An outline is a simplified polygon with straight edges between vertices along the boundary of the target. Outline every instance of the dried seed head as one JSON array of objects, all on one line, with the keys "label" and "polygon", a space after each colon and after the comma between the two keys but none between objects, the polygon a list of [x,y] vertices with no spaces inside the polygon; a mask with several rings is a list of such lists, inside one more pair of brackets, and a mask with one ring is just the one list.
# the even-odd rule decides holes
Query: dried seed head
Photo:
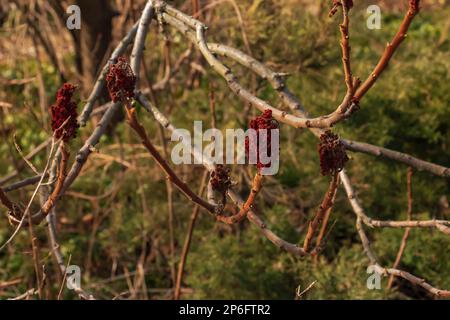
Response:
[{"label": "dried seed head", "polygon": [[342,143],[337,135],[328,130],[323,134],[320,137],[321,142],[319,143],[318,148],[320,159],[321,175],[330,175],[336,172],[340,171],[344,168],[345,164],[349,159],[346,153],[345,145]]},{"label": "dried seed head", "polygon": [[210,177],[211,177],[210,182],[213,189],[214,190],[219,192],[224,193],[228,190],[231,185],[230,170],[230,169],[226,167],[221,164],[217,164],[215,169],[216,170],[212,171]]},{"label": "dried seed head", "polygon": [[130,66],[125,57],[119,57],[115,63],[111,63],[109,67],[109,71],[106,77],[107,87],[111,98],[113,102],[125,102],[129,100],[134,98],[134,91],[136,83],[136,77],[133,72]]},{"label": "dried seed head", "polygon": [[[267,151],[266,153],[269,158],[271,155],[271,129],[279,129],[279,124],[272,116],[272,112],[269,108],[263,112],[263,114],[250,121],[249,126],[252,129],[256,130],[257,136],[257,142],[256,146],[257,156],[257,168],[260,169],[264,167],[270,167],[270,163],[266,164],[262,164],[260,161],[259,150],[260,152],[260,147],[267,146]],[[260,141],[260,137],[258,131],[264,129],[268,131],[266,137],[267,141]],[[250,142],[248,137],[246,137],[245,142],[245,150],[247,158],[249,158],[250,146]]]},{"label": "dried seed head", "polygon": [[75,102],[71,101],[71,99],[76,88],[73,84],[66,83],[58,90],[57,94],[56,103],[51,106],[51,113],[52,117],[51,126],[56,138],[58,139],[62,138],[66,143],[71,139],[76,137],[77,131],[79,127],[77,120],[78,115],[76,110],[77,106]]}]

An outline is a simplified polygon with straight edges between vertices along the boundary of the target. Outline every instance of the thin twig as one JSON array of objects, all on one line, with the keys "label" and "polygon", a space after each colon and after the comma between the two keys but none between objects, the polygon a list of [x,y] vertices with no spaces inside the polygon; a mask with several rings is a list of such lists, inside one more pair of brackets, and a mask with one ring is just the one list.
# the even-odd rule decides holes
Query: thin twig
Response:
[{"label": "thin twig", "polygon": [[436,175],[444,177],[450,177],[450,168],[446,167],[422,160],[407,154],[381,147],[380,147],[366,143],[354,141],[343,139],[341,139],[347,150],[364,153],[372,155],[379,157],[383,157],[389,159],[403,163],[416,169],[420,171],[424,170]]},{"label": "thin twig", "polygon": [[417,0],[409,1],[409,9],[405,15],[399,29],[390,43],[388,43],[383,54],[380,59],[377,65],[368,77],[357,90],[354,97],[359,102],[362,98],[375,83],[380,76],[387,67],[392,57],[402,42],[406,39],[408,30],[410,25],[414,18],[419,12]]},{"label": "thin twig", "polygon": [[[412,168],[408,168],[407,173],[407,201],[408,205],[407,212],[407,219],[412,221],[412,200],[413,202],[412,193],[412,189],[411,182],[413,173]],[[407,244],[407,240],[410,234],[411,228],[406,228],[404,232],[398,252],[394,263],[392,268],[396,269],[399,265]],[[390,289],[392,287],[394,280],[394,275],[391,275],[389,279],[387,287]]]},{"label": "thin twig", "polygon": [[[67,272],[64,272],[64,274],[59,291],[58,293],[57,300],[60,300],[62,295],[63,291],[67,276]],[[67,269],[70,264],[72,256],[70,254],[67,263],[67,265],[66,265],[64,270],[68,270]]]},{"label": "thin twig", "polygon": [[329,187],[315,216],[313,220],[309,224],[307,233],[304,240],[303,248],[307,253],[309,250],[310,243],[313,238],[315,234],[317,229],[322,222],[325,215],[328,210],[332,207],[333,203],[333,197],[336,191],[338,184],[338,174],[339,173],[335,172],[331,179]]},{"label": "thin twig", "polygon": [[337,193],[337,188],[336,188],[332,197],[332,201],[331,199],[332,205],[326,211],[325,215],[323,219],[322,225],[320,231],[316,240],[316,245],[315,243],[316,248],[321,246],[325,235],[329,219],[336,199]]},{"label": "thin twig", "polygon": [[[43,150],[47,148],[47,146],[51,144],[52,140],[52,138],[50,138],[40,144],[27,154],[24,158],[25,159],[29,161]],[[19,174],[20,173],[16,170],[15,170],[11,172],[11,173],[4,177],[0,179],[0,186],[5,184],[5,183],[9,181]],[[23,167],[23,163],[18,163],[19,169]]]},{"label": "thin twig", "polygon": [[211,127],[213,128],[217,128],[217,123],[215,97],[215,90],[214,83],[212,82],[210,82],[209,87],[209,104],[211,115]]},{"label": "thin twig", "polygon": [[[174,300],[179,300],[181,295],[181,287],[183,279],[184,272],[188,254],[189,252],[193,234],[200,207],[198,204],[195,204],[194,208],[193,208],[189,223],[188,230],[185,238],[178,268],[177,279],[175,288],[174,293]],[[201,183],[198,194],[201,196],[204,193],[207,181],[208,174],[208,170],[205,170],[202,178]]]},{"label": "thin twig", "polygon": [[69,158],[69,154],[68,147],[65,143],[62,143],[60,147],[62,157],[61,158],[59,167],[59,171],[55,187],[54,189],[42,207],[41,210],[45,218],[50,211],[54,206],[59,197],[65,180],[67,175],[66,173],[67,163]]}]

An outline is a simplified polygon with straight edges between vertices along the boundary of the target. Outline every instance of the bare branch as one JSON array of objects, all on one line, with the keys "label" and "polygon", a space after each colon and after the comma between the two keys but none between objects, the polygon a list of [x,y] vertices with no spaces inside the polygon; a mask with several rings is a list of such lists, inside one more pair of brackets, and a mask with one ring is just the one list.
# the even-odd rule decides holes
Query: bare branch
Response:
[{"label": "bare branch", "polygon": [[140,67],[143,55],[144,45],[145,47],[145,41],[149,28],[152,19],[154,14],[154,6],[153,1],[147,1],[147,2],[139,22],[139,25],[135,39],[133,49],[131,55],[131,60],[130,64],[134,74],[136,77],[136,88],[139,88]]},{"label": "bare branch", "polygon": [[378,227],[385,228],[383,227],[398,228],[435,228],[444,233],[449,229],[445,227],[450,225],[450,221],[444,220],[420,220],[412,221],[414,220],[399,221],[375,220],[369,217],[365,214],[364,210],[360,204],[351,184],[349,179],[345,171],[341,171],[340,176],[342,181],[348,197],[353,209],[363,223],[370,227],[374,228]]},{"label": "bare branch", "polygon": [[341,140],[344,144],[348,150],[353,151],[360,152],[381,157],[383,157],[406,164],[419,170],[424,170],[439,176],[450,177],[450,168],[449,168],[419,159],[407,154],[381,147],[361,142],[354,141],[342,139]]},{"label": "bare branch", "polygon": [[432,294],[438,297],[450,297],[450,291],[436,288],[431,285],[424,280],[409,273],[405,271],[397,269],[389,268],[384,268],[378,264],[377,259],[371,248],[369,240],[364,230],[362,225],[361,218],[357,217],[356,227],[359,235],[361,239],[364,250],[368,256],[370,261],[373,266],[376,273],[386,276],[393,275],[403,278],[414,284],[423,288]]}]

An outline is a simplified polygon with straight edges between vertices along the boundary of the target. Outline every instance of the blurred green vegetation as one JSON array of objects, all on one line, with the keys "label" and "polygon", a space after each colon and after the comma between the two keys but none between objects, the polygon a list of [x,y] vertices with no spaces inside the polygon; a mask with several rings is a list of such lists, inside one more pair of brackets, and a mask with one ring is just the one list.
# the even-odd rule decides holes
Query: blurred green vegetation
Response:
[{"label": "blurred green vegetation", "polygon": [[[99,148],[102,153],[114,157],[117,161],[107,161],[94,155],[71,188],[75,192],[100,197],[95,201],[88,201],[71,192],[57,205],[59,242],[66,259],[71,255],[71,263],[82,266],[84,288],[93,292],[100,298],[110,298],[130,289],[139,258],[144,257],[145,283],[147,289],[173,287],[169,267],[178,261],[193,205],[175,190],[174,197],[176,261],[170,260],[166,188],[164,177],[149,157],[137,145],[139,141],[125,124],[119,123],[112,135],[102,138]],[[368,290],[366,284],[368,263],[355,230],[355,217],[341,188],[330,220],[335,223],[324,251],[317,261],[307,258],[299,259],[279,250],[247,221],[232,227],[220,225],[201,212],[195,229],[183,287],[193,289],[182,298],[209,299],[293,299],[298,285],[303,289],[313,282],[318,281],[302,298],[307,299],[386,299],[430,298],[426,293],[400,280],[392,290],[386,290],[387,279],[383,280],[382,290]],[[361,109],[349,120],[336,126],[336,131],[343,137],[398,150],[449,167],[450,115],[450,43],[448,36],[450,8],[446,6],[437,11],[423,10],[413,23],[406,40],[395,55],[388,69],[361,103]],[[345,93],[341,64],[338,26],[340,14],[329,20],[326,9],[315,15],[293,2],[246,0],[239,2],[252,54],[278,71],[291,73],[287,84],[313,116],[333,111]],[[320,176],[315,136],[304,130],[297,130],[283,126],[281,132],[281,166],[279,174],[268,181],[258,201],[258,208],[272,230],[288,241],[301,244],[307,222],[315,212],[328,185],[328,178]],[[245,127],[249,117],[258,114],[254,109],[245,117],[246,105],[231,93],[222,79],[209,69],[191,87],[189,66],[183,66],[176,78],[177,84],[158,94],[159,103],[176,126],[191,130],[195,119],[209,124],[208,90],[210,82],[215,82],[218,126],[222,129]],[[391,161],[352,152],[347,168],[367,214],[378,219],[405,219],[407,206],[406,187],[406,167]],[[50,135],[42,124],[37,81],[25,85],[5,86],[0,93],[0,98],[13,104],[15,109],[2,112],[2,142],[0,146],[0,176],[5,175],[15,169],[13,158],[20,159],[12,143],[13,132],[24,151],[31,150]],[[450,288],[450,238],[434,230],[412,230],[400,267],[427,280],[439,288]],[[351,55],[354,74],[364,79],[376,63],[385,45],[397,31],[403,13],[382,11],[382,29],[369,31],[366,26],[367,1],[359,1],[351,13]],[[19,278],[23,280],[16,290],[5,291],[4,298],[35,286],[34,272],[28,232],[21,232],[10,246],[0,253],[0,282]],[[413,171],[413,216],[419,219],[450,218],[440,204],[442,197],[447,198],[450,190],[448,180],[427,173]],[[246,51],[242,36],[242,31],[231,5],[224,3],[213,8],[208,38]],[[393,265],[404,230],[367,230],[379,259],[386,266]],[[162,61],[162,38],[154,26],[145,51],[148,79],[155,82],[160,74],[159,65]],[[56,295],[61,283],[49,252],[46,228],[41,226],[35,228],[41,249],[41,261],[45,264],[50,290]],[[0,77],[6,79],[23,79],[37,74],[36,59],[19,59],[13,64],[0,62]],[[43,62],[42,68],[47,96],[51,102],[59,85],[56,70],[47,62]],[[177,169],[194,190],[198,189],[203,168],[188,166]],[[173,62],[188,46],[186,39],[171,29]],[[155,144],[160,144],[156,122],[141,110],[138,115],[148,129]],[[256,80],[258,96],[277,104],[276,93],[264,82]],[[251,87],[255,84],[248,71],[227,61],[244,85]],[[95,126],[91,122],[72,145],[73,154]],[[5,241],[13,231],[5,219],[0,224],[0,244]],[[12,193],[13,199],[25,202],[34,190],[28,189]],[[43,152],[32,161],[39,168],[43,168],[47,156]],[[243,169],[233,167],[233,177],[241,182]],[[249,188],[243,183],[235,187],[245,195]],[[163,294],[148,291],[151,298],[168,298]],[[33,174],[27,168],[19,174],[23,178]],[[117,159],[128,161],[133,167],[122,166]],[[73,293],[65,291],[65,298],[74,298]],[[136,297],[146,297],[141,291]]]}]

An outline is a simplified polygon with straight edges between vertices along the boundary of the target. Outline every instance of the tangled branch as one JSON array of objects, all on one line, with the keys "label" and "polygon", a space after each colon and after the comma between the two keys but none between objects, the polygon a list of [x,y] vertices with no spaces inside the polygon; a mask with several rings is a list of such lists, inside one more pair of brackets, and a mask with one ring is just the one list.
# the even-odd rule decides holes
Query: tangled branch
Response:
[{"label": "tangled branch", "polygon": [[[359,79],[352,77],[349,36],[349,11],[354,3],[350,0],[334,1],[332,15],[342,8],[343,20],[340,25],[343,72],[347,91],[340,105],[330,114],[310,118],[300,101],[286,86],[283,74],[275,72],[252,57],[236,49],[222,44],[207,42],[206,35],[207,26],[195,18],[185,14],[162,1],[150,0],[146,5],[141,17],[115,49],[108,63],[103,67],[79,119],[82,127],[91,115],[95,103],[104,87],[109,69],[125,51],[130,44],[134,41],[131,57],[131,68],[135,76],[135,90],[125,97],[128,101],[132,96],[150,112],[161,126],[172,133],[176,128],[159,109],[148,100],[144,94],[154,88],[139,89],[140,70],[145,42],[152,19],[157,19],[162,23],[172,26],[186,36],[199,51],[214,71],[224,78],[231,91],[242,99],[263,112],[270,111],[274,118],[280,122],[296,128],[309,128],[318,139],[330,133],[329,129],[343,120],[348,118],[358,109],[362,99],[384,72],[394,54],[406,37],[410,25],[419,11],[419,0],[409,0],[409,8],[394,38],[387,46],[376,67],[362,84]],[[334,203],[340,178],[356,217],[356,227],[364,249],[379,274],[401,277],[439,297],[450,297],[450,291],[438,289],[421,279],[407,272],[393,268],[384,268],[379,265],[363,228],[363,224],[372,228],[434,228],[446,234],[450,234],[450,220],[414,220],[398,221],[376,220],[367,216],[354,191],[349,178],[343,168],[346,161],[343,156],[345,149],[385,157],[434,174],[446,177],[450,177],[450,169],[411,156],[400,152],[364,143],[337,138],[336,144],[341,154],[339,165],[327,166],[323,172],[332,174],[330,185],[316,214],[310,224],[302,247],[284,240],[270,230],[257,213],[254,206],[256,197],[262,186],[262,176],[258,170],[253,180],[249,195],[245,201],[229,185],[223,190],[240,210],[237,214],[226,216],[222,214],[225,201],[217,205],[211,190],[213,183],[208,184],[208,201],[203,199],[178,177],[151,142],[144,127],[137,119],[135,107],[125,102],[128,122],[140,138],[142,143],[169,179],[189,199],[215,216],[218,221],[228,224],[235,224],[246,218],[257,227],[264,236],[278,247],[296,256],[305,256],[316,255],[320,249],[330,213]],[[55,187],[42,206],[40,212],[32,216],[31,221],[36,224],[42,221],[54,207],[58,200],[77,178],[82,168],[124,100],[112,97],[113,103],[108,107],[95,129],[79,150],[70,170],[66,176],[66,170],[69,154],[63,142],[59,149],[59,169]],[[235,74],[217,56],[226,57],[240,64],[269,82],[278,95],[281,101],[291,109],[292,114],[272,106],[266,101],[258,97],[239,83]],[[38,182],[38,188],[47,174],[47,166],[42,174],[25,180],[0,190],[0,202],[15,216],[16,208],[5,192]],[[200,160],[210,173],[216,171],[217,167],[211,159],[205,158],[196,148],[189,148],[196,159]],[[162,83],[156,85],[164,87],[178,67],[167,71]],[[322,225],[314,249],[310,251],[311,243],[320,225]],[[15,218],[15,222],[22,226],[30,203],[20,219]],[[58,162],[54,161],[56,167]]]}]

